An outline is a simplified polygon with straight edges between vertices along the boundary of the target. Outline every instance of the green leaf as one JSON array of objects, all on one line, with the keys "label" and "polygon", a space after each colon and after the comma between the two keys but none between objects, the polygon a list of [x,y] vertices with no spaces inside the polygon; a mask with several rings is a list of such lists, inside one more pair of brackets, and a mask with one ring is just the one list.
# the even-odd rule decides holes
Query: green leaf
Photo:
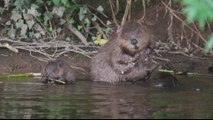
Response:
[{"label": "green leaf", "polygon": [[102,12],[105,10],[103,8],[100,4],[97,9],[97,11]]},{"label": "green leaf", "polygon": [[209,50],[213,48],[213,34],[211,34],[208,41],[206,45],[206,49]]},{"label": "green leaf", "polygon": [[36,17],[42,15],[37,11],[35,6],[33,7],[32,5],[30,9],[28,9],[27,13],[32,15]]},{"label": "green leaf", "polygon": [[81,30],[82,28],[81,24],[80,26],[79,24],[77,27],[78,30]]},{"label": "green leaf", "polygon": [[40,33],[36,33],[33,35],[37,38],[41,38],[41,34]]},{"label": "green leaf", "polygon": [[27,23],[29,29],[33,29],[32,28],[35,23],[35,21],[33,20],[28,20]]},{"label": "green leaf", "polygon": [[107,43],[107,40],[106,40],[102,38],[102,34],[97,34],[97,36],[95,37],[93,36],[92,38],[95,44],[103,46],[101,45],[103,45]]},{"label": "green leaf", "polygon": [[15,23],[16,27],[17,28],[21,28],[24,22],[22,19],[20,19]]},{"label": "green leaf", "polygon": [[8,32],[7,34],[10,38],[14,39],[16,34],[16,30],[12,27]]},{"label": "green leaf", "polygon": [[36,24],[35,25],[35,30],[42,34],[43,35],[45,35],[45,31],[44,30],[41,26],[42,25]]},{"label": "green leaf", "polygon": [[97,16],[94,16],[92,19],[92,21],[96,21],[97,20]]},{"label": "green leaf", "polygon": [[15,5],[17,9],[21,9],[21,8],[23,4],[23,0],[16,0],[14,4],[14,7]]},{"label": "green leaf", "polygon": [[62,4],[65,6],[68,4],[68,0],[61,0]]},{"label": "green leaf", "polygon": [[52,12],[48,12],[48,11],[44,13],[46,17],[47,16],[49,19],[53,18],[53,13]]},{"label": "green leaf", "polygon": [[47,25],[48,20],[52,19],[53,15],[53,13],[46,11],[44,14],[44,24]]},{"label": "green leaf", "polygon": [[70,24],[73,24],[75,22],[73,18],[72,17],[69,21]]},{"label": "green leaf", "polygon": [[79,14],[79,20],[82,21],[85,16],[84,14]]},{"label": "green leaf", "polygon": [[19,34],[23,37],[26,37],[27,29],[28,28],[26,24],[23,24],[21,28],[21,33]]},{"label": "green leaf", "polygon": [[11,25],[11,21],[8,21],[4,24],[8,25]]},{"label": "green leaf", "polygon": [[102,28],[102,30],[106,33],[110,33],[108,32],[112,29],[109,27],[105,28]]},{"label": "green leaf", "polygon": [[68,42],[72,40],[71,39],[70,37],[66,37],[65,40],[66,41]]},{"label": "green leaf", "polygon": [[82,21],[85,16],[86,15],[88,10],[87,7],[80,7],[79,18],[80,21]]},{"label": "green leaf", "polygon": [[112,24],[108,19],[106,24],[108,25],[111,25]]},{"label": "green leaf", "polygon": [[16,23],[17,20],[22,18],[22,16],[18,11],[14,10],[12,12],[11,19],[15,21]]},{"label": "green leaf", "polygon": [[65,7],[61,6],[60,7],[56,6],[54,6],[53,9],[52,13],[58,15],[56,16],[62,17],[64,13],[65,9]]},{"label": "green leaf", "polygon": [[47,1],[47,5],[52,5],[52,2],[51,1]]},{"label": "green leaf", "polygon": [[62,19],[60,19],[60,25],[64,25],[66,22],[66,20]]},{"label": "green leaf", "polygon": [[60,28],[57,28],[56,32],[57,30],[57,33],[61,33],[62,29],[63,28],[58,27]]},{"label": "green leaf", "polygon": [[36,4],[33,4],[30,6],[36,9],[40,7]]},{"label": "green leaf", "polygon": [[36,3],[39,4],[43,4],[45,2],[42,0],[36,0]]},{"label": "green leaf", "polygon": [[194,21],[196,17],[197,13],[197,12],[195,9],[194,11],[192,7],[187,7],[182,11],[185,11],[183,12],[187,14],[187,22],[190,23]]},{"label": "green leaf", "polygon": [[90,21],[87,17],[84,21],[85,24],[90,24]]},{"label": "green leaf", "polygon": [[[54,4],[55,5],[59,5],[60,1],[61,0],[52,0]],[[64,0],[62,0],[62,1],[63,1]]]},{"label": "green leaf", "polygon": [[0,8],[0,14],[2,14],[4,12],[5,8],[1,7]]},{"label": "green leaf", "polygon": [[51,32],[54,30],[52,29],[54,28],[50,27],[47,29]]}]

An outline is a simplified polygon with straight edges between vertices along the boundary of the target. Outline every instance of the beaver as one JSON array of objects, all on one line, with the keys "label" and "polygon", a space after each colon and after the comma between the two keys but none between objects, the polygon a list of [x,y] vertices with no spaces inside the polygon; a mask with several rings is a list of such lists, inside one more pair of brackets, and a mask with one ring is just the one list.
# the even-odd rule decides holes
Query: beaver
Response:
[{"label": "beaver", "polygon": [[175,88],[180,86],[180,81],[173,75],[171,73],[158,71],[157,70],[150,76],[149,80],[145,81],[145,85],[150,86],[156,87],[159,88]]},{"label": "beaver", "polygon": [[213,74],[213,66],[209,66],[211,67],[208,67],[208,72]]},{"label": "beaver", "polygon": [[61,81],[65,84],[67,83],[71,83],[75,82],[75,78],[74,73],[69,65],[64,61],[60,59],[59,59],[52,61],[48,62],[44,69],[42,71],[42,77],[41,79],[44,83],[55,82],[55,80],[57,80]]},{"label": "beaver", "polygon": [[105,82],[114,83],[122,81],[127,81],[144,80],[148,77],[149,77],[151,72],[155,69],[157,65],[156,65],[151,62],[151,58],[150,55],[152,51],[154,45],[153,44],[152,37],[147,26],[135,21],[131,22],[129,22],[123,25],[116,33],[111,39],[110,41],[106,43],[92,59],[91,62],[91,71],[92,79],[95,81],[101,81]]}]

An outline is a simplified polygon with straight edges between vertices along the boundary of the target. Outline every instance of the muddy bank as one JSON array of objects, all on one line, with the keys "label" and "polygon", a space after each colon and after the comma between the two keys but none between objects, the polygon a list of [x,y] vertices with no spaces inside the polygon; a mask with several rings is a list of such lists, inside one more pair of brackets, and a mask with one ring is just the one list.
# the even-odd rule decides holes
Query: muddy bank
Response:
[{"label": "muddy bank", "polygon": [[156,59],[157,62],[165,69],[174,70],[172,71],[181,72],[190,72],[201,73],[208,74],[210,72],[209,69],[212,65],[213,67],[213,57],[195,56],[192,57],[183,55],[181,54],[167,53],[163,53],[161,57],[162,58],[166,60],[170,60],[168,62],[163,60]]},{"label": "muddy bank", "polygon": [[[23,73],[27,73],[32,72],[39,73],[41,72],[43,67],[48,63],[41,61],[40,61],[36,58],[32,57],[28,51],[24,51],[22,50],[18,52],[20,53],[15,53],[6,49],[2,49],[1,47],[0,52],[0,74],[6,74]],[[208,71],[209,67],[213,66],[213,57],[189,57],[182,55],[178,54],[174,54],[164,53],[165,54],[161,54],[161,58],[168,59],[169,61],[170,62],[163,61],[165,60],[160,60],[154,57],[154,60],[160,64],[162,66],[167,69],[169,69],[181,72],[186,72],[184,71],[193,72],[204,73],[208,73]],[[71,53],[67,53],[63,55],[60,58],[67,62],[73,69],[75,72],[77,80],[78,79],[88,79],[90,76],[89,71],[90,73],[90,61],[91,59],[82,55]],[[32,53],[34,56],[39,57],[39,55],[35,53]]]},{"label": "muddy bank", "polygon": [[[191,24],[189,25],[183,26],[183,22],[181,20],[185,20],[184,14],[175,13],[181,19],[177,19],[175,15],[173,19],[171,19],[171,15],[165,5],[160,3],[146,9],[146,13],[144,19],[140,22],[143,22],[149,26],[153,35],[156,44],[155,48],[159,53],[154,55],[155,56],[154,60],[162,66],[167,69],[183,72],[189,72],[208,73],[208,70],[213,71],[213,56],[209,57],[202,56],[203,54],[204,43],[202,39],[198,36],[201,34],[203,38],[207,38],[211,32],[207,28],[203,31],[199,31],[199,35],[196,30],[196,25]],[[41,61],[31,56],[29,52],[21,50],[17,53],[7,50],[9,49],[0,48],[0,74],[22,73],[35,72],[41,72],[42,68],[47,63]],[[60,58],[64,60],[68,63],[75,68],[74,70],[76,74],[77,78],[88,78],[90,70],[90,58],[80,55],[72,53],[67,53],[60,56]],[[138,20],[143,16],[144,12],[142,11],[137,11],[132,13],[131,20]],[[179,5],[174,5],[173,9],[178,11]],[[31,53],[36,57],[40,57],[40,55],[35,53]],[[164,53],[161,53],[158,51],[164,51]],[[184,54],[175,54],[179,52]],[[158,58],[163,59],[165,60],[159,60]],[[173,52],[174,53],[169,53],[168,51]],[[169,25],[171,27],[169,30]]]},{"label": "muddy bank", "polygon": [[[9,74],[28,73],[32,72],[36,73],[40,73],[45,65],[47,64],[47,62],[41,61],[36,58],[38,58],[42,56],[36,53],[31,53],[34,57],[31,56],[29,51],[20,50],[19,53],[15,53],[7,49],[0,48],[0,75],[5,74]],[[81,79],[88,78],[89,72],[89,68],[90,58],[86,57],[82,55],[71,53],[67,53],[59,57],[68,63],[74,71],[77,77],[77,79]]]}]

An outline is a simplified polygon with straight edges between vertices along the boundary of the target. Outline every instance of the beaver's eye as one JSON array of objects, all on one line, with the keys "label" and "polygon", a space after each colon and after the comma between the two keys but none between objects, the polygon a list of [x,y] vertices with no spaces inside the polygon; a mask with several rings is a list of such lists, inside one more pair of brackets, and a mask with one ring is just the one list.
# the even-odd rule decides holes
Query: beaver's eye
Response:
[{"label": "beaver's eye", "polygon": [[137,39],[131,39],[131,43],[132,45],[136,45],[138,43]]}]

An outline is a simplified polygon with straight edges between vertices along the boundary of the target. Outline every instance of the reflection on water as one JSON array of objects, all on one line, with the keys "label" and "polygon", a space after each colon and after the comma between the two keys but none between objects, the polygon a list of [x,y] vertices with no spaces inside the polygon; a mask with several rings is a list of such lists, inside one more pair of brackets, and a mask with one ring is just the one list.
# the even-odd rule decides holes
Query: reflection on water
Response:
[{"label": "reflection on water", "polygon": [[213,95],[212,97],[213,89],[212,77],[204,78],[196,76],[197,77],[186,77],[180,78],[182,86],[176,89],[158,89],[132,84],[125,84],[113,85],[105,83],[100,83],[88,81],[78,81],[72,85],[44,85],[38,79],[15,80],[0,80],[0,119],[7,118],[13,118],[17,119],[20,118],[31,119],[40,118],[47,119],[54,118],[52,119],[73,118],[213,118]]}]

